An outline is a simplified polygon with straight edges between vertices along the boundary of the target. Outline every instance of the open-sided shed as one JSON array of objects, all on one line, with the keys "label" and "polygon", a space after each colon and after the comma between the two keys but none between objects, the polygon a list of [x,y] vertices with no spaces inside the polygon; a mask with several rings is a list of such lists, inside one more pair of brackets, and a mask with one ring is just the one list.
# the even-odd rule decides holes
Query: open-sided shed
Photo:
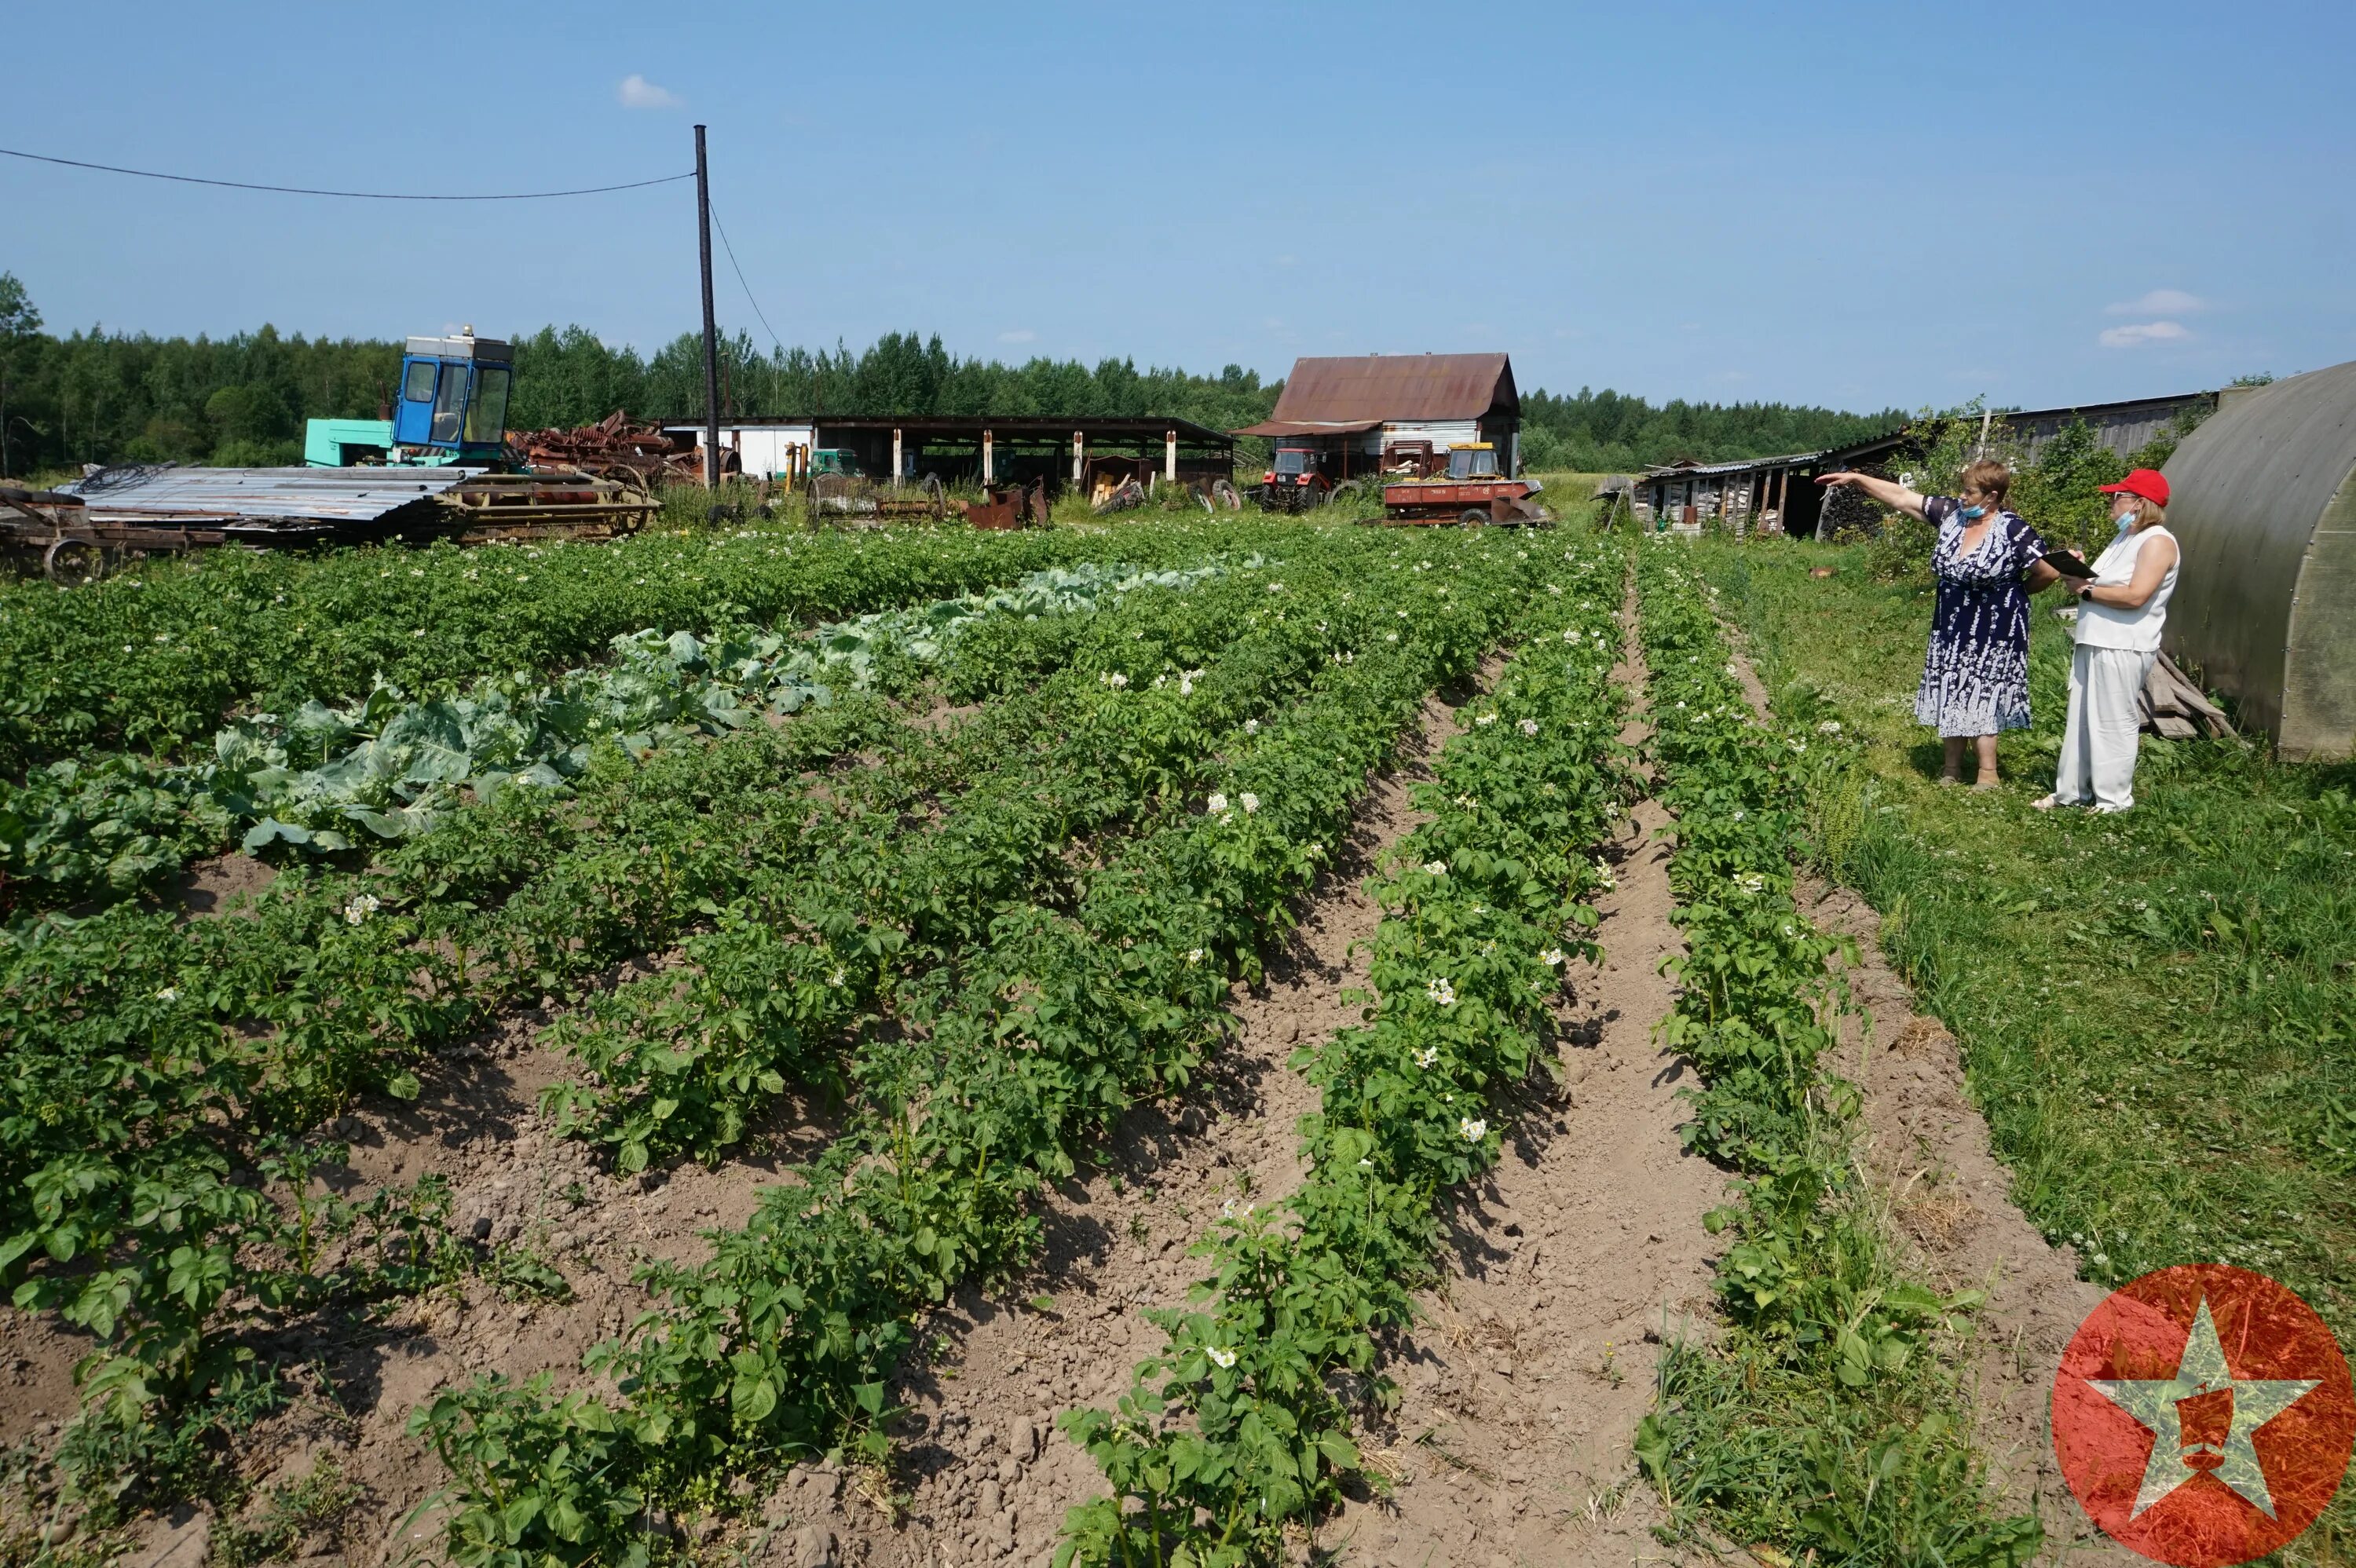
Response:
[{"label": "open-sided shed", "polygon": [[2165,642],[2174,657],[2196,665],[2208,686],[2234,697],[2243,728],[2272,731],[2281,757],[2293,761],[2340,759],[2356,752],[2356,360],[2283,380],[2232,399],[2179,445],[2164,470],[2173,490],[2168,517],[2184,552],[2179,584],[2169,608]]}]

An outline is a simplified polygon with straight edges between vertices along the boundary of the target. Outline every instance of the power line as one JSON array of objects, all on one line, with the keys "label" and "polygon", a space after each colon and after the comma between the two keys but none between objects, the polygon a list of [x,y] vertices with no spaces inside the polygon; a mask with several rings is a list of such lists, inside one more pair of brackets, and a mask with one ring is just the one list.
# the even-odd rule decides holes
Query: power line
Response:
[{"label": "power line", "polygon": [[747,300],[771,336],[775,352],[771,361],[773,404],[782,396],[783,354],[782,344],[753,293],[738,262],[716,209],[710,202],[707,195],[705,206],[723,241],[723,248]]},{"label": "power line", "polygon": [[771,336],[774,346],[782,352],[782,343],[750,289],[726,235],[724,225],[720,219],[715,207],[711,207],[712,221],[722,239],[724,250],[749,303]]},{"label": "power line", "polygon": [[466,195],[365,192],[300,187],[161,173],[47,155],[0,147],[0,155],[59,165],[178,183],[284,194],[392,201],[498,201],[547,199],[636,189],[693,178],[692,172],[616,185],[552,191]]}]

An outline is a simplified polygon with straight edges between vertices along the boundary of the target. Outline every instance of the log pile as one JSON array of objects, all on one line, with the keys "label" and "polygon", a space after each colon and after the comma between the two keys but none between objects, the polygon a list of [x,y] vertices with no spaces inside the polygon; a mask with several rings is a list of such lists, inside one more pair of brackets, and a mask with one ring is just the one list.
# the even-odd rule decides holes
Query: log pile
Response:
[{"label": "log pile", "polygon": [[2212,738],[2226,738],[2236,733],[2230,719],[2188,679],[2169,657],[2164,654],[2156,658],[2147,676],[2141,699],[2144,727],[2169,739],[2190,739],[2204,733]]}]

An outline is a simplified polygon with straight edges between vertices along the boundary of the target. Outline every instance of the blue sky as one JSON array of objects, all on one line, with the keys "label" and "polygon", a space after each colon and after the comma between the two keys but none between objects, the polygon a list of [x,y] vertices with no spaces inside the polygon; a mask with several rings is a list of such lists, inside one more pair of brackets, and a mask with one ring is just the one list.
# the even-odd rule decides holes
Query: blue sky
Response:
[{"label": "blue sky", "polygon": [[[755,294],[786,343],[863,345],[886,329],[939,332],[956,353],[1286,370],[1296,354],[1506,348],[1525,386],[1909,408],[1987,397],[2028,407],[2157,394],[2356,358],[2356,5],[2332,4],[1269,5],[132,5],[84,1],[16,9],[6,29],[16,70],[0,100],[0,146],[150,168],[300,186],[475,192],[599,184],[691,167],[691,123],[710,124],[715,204]],[[553,203],[423,205],[329,201],[162,185],[0,159],[0,267],[22,277],[52,326],[221,334],[271,321],[284,332],[390,336],[471,324],[489,335],[570,322],[648,347],[696,323],[691,185]],[[723,255],[716,287],[722,325],[767,338]]]}]

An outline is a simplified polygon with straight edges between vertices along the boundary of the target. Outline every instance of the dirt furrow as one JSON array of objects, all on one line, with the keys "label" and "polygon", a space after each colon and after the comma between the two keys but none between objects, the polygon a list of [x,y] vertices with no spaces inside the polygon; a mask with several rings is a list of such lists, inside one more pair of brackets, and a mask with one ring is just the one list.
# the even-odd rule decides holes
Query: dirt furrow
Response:
[{"label": "dirt furrow", "polygon": [[[1452,1217],[1453,1254],[1444,1284],[1423,1301],[1427,1322],[1406,1338],[1392,1368],[1404,1393],[1387,1446],[1373,1456],[1396,1477],[1388,1496],[1352,1503],[1319,1534],[1336,1564],[1621,1564],[1661,1558],[1649,1535],[1655,1500],[1634,1479],[1632,1438],[1651,1401],[1655,1358],[1667,1337],[1709,1333],[1711,1242],[1700,1221],[1726,1189],[1723,1173],[1681,1150],[1679,1089],[1691,1082],[1689,1069],[1653,1039],[1674,997],[1660,962],[1681,950],[1667,879],[1668,846],[1654,837],[1670,819],[1649,797],[1639,803],[1605,854],[1617,886],[1598,899],[1603,961],[1575,972],[1560,1039],[1565,1071],[1558,1103],[1526,1113],[1500,1166]],[[1622,739],[1641,741],[1644,669],[1632,635],[1614,677],[1630,695],[1633,717]],[[1633,632],[1633,595],[1622,623]]]},{"label": "dirt furrow", "polygon": [[[2073,1252],[2050,1244],[2011,1200],[2011,1175],[1993,1154],[1986,1121],[1970,1099],[1958,1041],[1939,1021],[1915,1010],[1912,990],[1890,965],[1879,945],[1880,916],[1856,892],[1804,872],[1795,890],[1795,902],[1820,928],[1855,942],[1857,959],[1844,969],[1856,1008],[1840,1019],[1840,1052],[1835,1068],[1861,1089],[1864,1154],[1904,1255],[1902,1271],[1944,1291],[1982,1288],[1988,1302],[1973,1321],[1967,1353],[1972,1374],[1975,1445],[2005,1508],[2038,1511],[2054,1552],[2072,1563],[2131,1564],[2144,1561],[2098,1532],[2071,1498],[2054,1456],[2050,1414],[2051,1383],[2064,1346],[2106,1293],[2081,1277]],[[1740,631],[1728,625],[1735,670],[1754,709],[1765,713],[1768,697],[1741,645]]]},{"label": "dirt furrow", "polygon": [[1867,1156],[1899,1239],[1910,1253],[1905,1272],[1944,1291],[1983,1288],[1989,1298],[1973,1324],[1969,1357],[1973,1374],[1975,1444],[2007,1509],[2037,1510],[2051,1541],[2073,1563],[2136,1563],[2145,1561],[2098,1533],[2070,1495],[2055,1457],[2050,1419],[2051,1385],[2065,1345],[2107,1292],[2080,1277],[2073,1252],[2050,1245],[2011,1200],[2011,1175],[1993,1154],[1986,1122],[1969,1097],[1958,1041],[1938,1020],[1914,1011],[1912,989],[1890,967],[1877,944],[1881,918],[1855,892],[1804,877],[1797,891],[1800,907],[1823,928],[1854,939],[1858,959],[1846,971],[1856,1000],[1871,1016],[1845,1018],[1838,1070],[1862,1089]]},{"label": "dirt furrow", "polygon": [[926,1327],[936,1353],[904,1373],[906,1511],[896,1526],[822,1471],[791,1479],[769,1515],[776,1525],[769,1562],[820,1561],[830,1539],[842,1562],[923,1567],[1044,1561],[1066,1510],[1104,1489],[1094,1462],[1054,1427],[1057,1415],[1078,1405],[1113,1406],[1128,1389],[1135,1364],[1164,1342],[1141,1308],[1181,1305],[1207,1265],[1188,1252],[1222,1209],[1278,1201],[1300,1184],[1296,1122],[1316,1105],[1315,1091],[1287,1065],[1294,1050],[1359,1020],[1344,992],[1368,987],[1362,944],[1380,923],[1380,910],[1360,889],[1381,850],[1419,823],[1409,787],[1429,773],[1421,762],[1456,731],[1455,704],[1433,697],[1400,764],[1380,778],[1361,805],[1343,853],[1300,907],[1301,923],[1259,988],[1235,988],[1232,1040],[1181,1102],[1141,1107],[1125,1120],[1104,1161],[1055,1189],[1046,1204],[1049,1254],[1022,1299],[963,1293]]}]

